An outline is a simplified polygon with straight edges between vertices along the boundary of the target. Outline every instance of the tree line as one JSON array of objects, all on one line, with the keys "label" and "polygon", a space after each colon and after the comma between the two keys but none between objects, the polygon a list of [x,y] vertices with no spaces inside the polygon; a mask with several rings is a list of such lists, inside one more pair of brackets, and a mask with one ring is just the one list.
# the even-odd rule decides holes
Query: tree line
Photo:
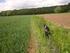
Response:
[{"label": "tree line", "polygon": [[26,9],[14,10],[9,10],[0,12],[0,16],[5,16],[18,15],[27,15],[38,14],[42,14],[55,13],[59,13],[70,12],[70,2],[68,5],[64,5],[56,6],[48,7],[36,8]]}]

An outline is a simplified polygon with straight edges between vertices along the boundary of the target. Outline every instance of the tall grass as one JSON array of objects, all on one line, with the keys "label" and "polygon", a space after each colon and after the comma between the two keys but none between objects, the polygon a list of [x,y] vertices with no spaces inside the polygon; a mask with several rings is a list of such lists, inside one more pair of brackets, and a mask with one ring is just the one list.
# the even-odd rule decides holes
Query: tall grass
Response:
[{"label": "tall grass", "polygon": [[47,40],[44,33],[44,22],[42,21],[44,21],[41,17],[35,16],[32,18],[32,23],[31,21],[32,25],[31,23],[33,29],[34,37],[36,37],[37,42],[38,46],[37,51],[36,53],[48,53],[47,44]]},{"label": "tall grass", "polygon": [[[50,21],[46,20],[45,21],[42,17],[34,16],[7,16],[3,17],[0,17],[0,53],[28,53],[27,49],[28,51],[28,45],[31,33],[33,33],[33,36],[37,38],[36,39],[38,47],[36,53],[70,53],[70,29],[66,29],[57,25],[56,25]],[[44,32],[44,24],[46,24],[49,28],[51,33],[50,38],[47,37]]]},{"label": "tall grass", "polygon": [[[32,24],[33,22],[33,28],[35,32],[35,34],[37,38],[39,46],[38,50],[39,52],[37,53],[70,53],[70,40],[69,42],[70,38],[70,29],[66,29],[60,26],[56,25],[57,24],[50,22],[52,21],[46,20],[45,20],[41,17],[35,17],[31,20],[33,20]],[[50,36],[49,34],[50,38],[47,37],[44,32],[44,24],[45,24],[49,27],[51,34]]]},{"label": "tall grass", "polygon": [[0,53],[27,53],[28,44],[30,35],[30,18],[27,16],[11,16],[7,17],[0,17]]},{"label": "tall grass", "polygon": [[[54,53],[55,52],[56,53],[70,53],[70,29],[66,29],[60,26],[56,25],[57,24],[50,22],[52,21],[47,20],[45,21],[46,23],[49,27],[51,32],[51,36],[50,41],[51,39],[50,43],[49,48],[50,46],[49,50],[51,51],[50,53]],[[53,52],[53,49],[55,51]],[[49,42],[49,41],[48,40],[48,42]]]}]

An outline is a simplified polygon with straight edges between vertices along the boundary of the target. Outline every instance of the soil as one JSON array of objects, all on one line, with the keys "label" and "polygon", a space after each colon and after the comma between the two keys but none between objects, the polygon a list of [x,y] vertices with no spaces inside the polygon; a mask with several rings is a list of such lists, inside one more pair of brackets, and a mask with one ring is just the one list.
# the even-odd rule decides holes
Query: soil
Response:
[{"label": "soil", "polygon": [[28,53],[37,53],[38,47],[38,45],[36,37],[32,34],[31,35],[29,43]]},{"label": "soil", "polygon": [[70,28],[70,13],[63,13],[59,14],[49,14],[39,15],[43,17],[44,17],[44,18],[49,20],[65,28]]}]

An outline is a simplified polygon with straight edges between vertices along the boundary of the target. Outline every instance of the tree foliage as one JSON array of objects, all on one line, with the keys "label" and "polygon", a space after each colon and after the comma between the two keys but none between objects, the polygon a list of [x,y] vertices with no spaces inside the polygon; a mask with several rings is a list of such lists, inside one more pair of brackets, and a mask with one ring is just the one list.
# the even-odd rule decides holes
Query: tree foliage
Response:
[{"label": "tree foliage", "polygon": [[59,6],[55,8],[54,11],[55,13],[59,13],[63,11],[63,9]]},{"label": "tree foliage", "polygon": [[18,15],[25,15],[38,14],[43,14],[47,13],[45,14],[50,13],[57,13],[70,12],[70,3],[67,5],[62,5],[58,6],[46,7],[38,8],[26,9],[15,10],[11,10],[3,11],[0,13],[1,16],[5,16]]}]

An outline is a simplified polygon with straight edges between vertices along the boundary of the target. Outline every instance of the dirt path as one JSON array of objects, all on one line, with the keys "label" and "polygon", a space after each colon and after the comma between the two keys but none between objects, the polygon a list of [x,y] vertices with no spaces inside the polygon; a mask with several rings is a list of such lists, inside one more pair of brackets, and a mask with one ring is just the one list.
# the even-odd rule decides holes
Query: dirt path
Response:
[{"label": "dirt path", "polygon": [[30,53],[37,53],[37,47],[38,49],[37,44],[37,43],[36,39],[32,34],[30,39],[28,51]]},{"label": "dirt path", "polygon": [[33,22],[30,23],[32,23],[31,26],[31,36],[29,42],[29,44],[28,53],[38,53],[38,41],[36,36],[35,35],[35,31],[32,29],[34,29],[33,26]]},{"label": "dirt path", "polygon": [[56,24],[65,28],[70,28],[70,13],[64,13],[60,14],[49,14],[39,15],[43,17],[44,17],[44,18],[49,20],[53,22],[53,23],[57,23]]}]

